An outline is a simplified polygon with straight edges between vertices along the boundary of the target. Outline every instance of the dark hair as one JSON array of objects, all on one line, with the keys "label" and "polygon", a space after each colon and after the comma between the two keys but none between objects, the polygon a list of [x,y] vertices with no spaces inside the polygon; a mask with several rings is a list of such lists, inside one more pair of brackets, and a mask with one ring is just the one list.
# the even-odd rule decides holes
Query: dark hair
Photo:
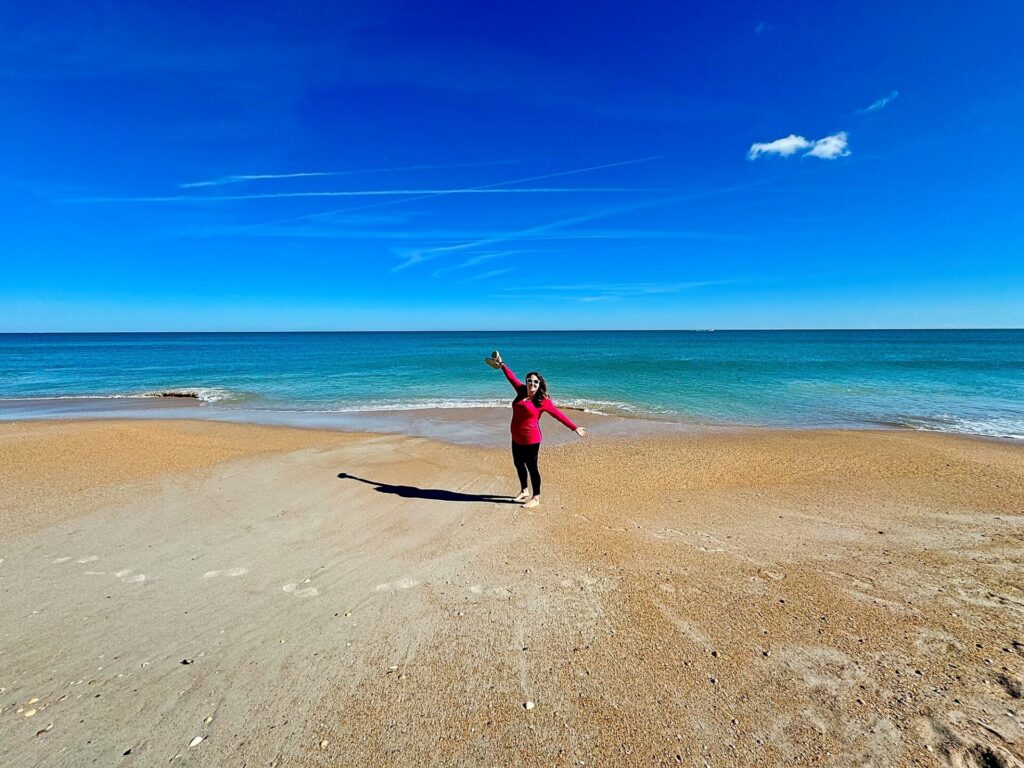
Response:
[{"label": "dark hair", "polygon": [[[548,398],[547,386],[546,381],[542,375],[536,371],[531,371],[526,374],[526,381],[532,376],[536,376],[539,379],[540,383],[537,391],[532,399],[534,405],[539,408],[544,400]],[[525,396],[526,389],[524,384],[524,398]]]}]

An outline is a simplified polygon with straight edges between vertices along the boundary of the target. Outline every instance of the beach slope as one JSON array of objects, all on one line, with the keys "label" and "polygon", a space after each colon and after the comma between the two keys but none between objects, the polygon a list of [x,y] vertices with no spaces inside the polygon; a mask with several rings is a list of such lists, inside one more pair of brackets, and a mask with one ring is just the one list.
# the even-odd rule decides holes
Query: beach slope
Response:
[{"label": "beach slope", "polygon": [[1024,589],[1024,448],[1015,444],[906,432],[743,432],[591,440],[544,448],[545,503],[531,514],[504,499],[517,490],[505,450],[446,445],[419,438],[192,422],[112,421],[0,424],[0,765],[336,766],[455,765],[1017,766],[1024,764]]}]

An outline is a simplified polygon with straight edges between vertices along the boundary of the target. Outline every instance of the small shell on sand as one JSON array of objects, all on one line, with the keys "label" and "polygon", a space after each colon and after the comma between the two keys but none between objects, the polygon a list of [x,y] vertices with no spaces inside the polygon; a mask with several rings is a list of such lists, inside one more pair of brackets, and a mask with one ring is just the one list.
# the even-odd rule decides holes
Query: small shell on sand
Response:
[{"label": "small shell on sand", "polygon": [[325,750],[329,744],[328,740],[324,739],[319,742],[319,746],[321,750]]},{"label": "small shell on sand", "polygon": [[28,718],[34,716],[37,712],[37,710],[33,708],[28,710],[24,713],[24,717]]},{"label": "small shell on sand", "polygon": [[196,746],[200,744],[204,740],[204,736],[196,736],[190,741],[189,746],[191,748]]},{"label": "small shell on sand", "polygon": [[534,709],[536,705],[533,701],[526,701],[524,705],[524,708],[529,711],[530,710]]}]

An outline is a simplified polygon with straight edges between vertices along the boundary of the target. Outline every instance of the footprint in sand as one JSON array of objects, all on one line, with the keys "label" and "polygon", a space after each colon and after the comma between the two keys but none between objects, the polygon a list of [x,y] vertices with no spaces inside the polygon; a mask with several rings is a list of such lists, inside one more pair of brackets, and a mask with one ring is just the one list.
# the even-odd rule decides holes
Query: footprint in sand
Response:
[{"label": "footprint in sand", "polygon": [[222,576],[232,577],[232,578],[241,576],[249,573],[249,568],[237,567],[229,569],[208,571],[203,576],[204,579],[214,578]]},{"label": "footprint in sand", "polygon": [[[139,573],[135,573],[134,570],[129,568],[114,572],[112,575],[127,584],[144,582],[147,578],[145,574]],[[82,564],[92,563],[99,560],[99,556],[94,555],[76,559],[75,563]],[[72,556],[55,558],[52,563],[56,564],[65,563],[72,560]],[[106,575],[106,571],[98,571],[88,570],[83,572],[86,575],[92,576],[101,575]]]},{"label": "footprint in sand", "polygon": [[397,590],[405,590],[413,588],[420,585],[420,581],[405,577],[403,577],[392,583],[386,583],[378,584],[375,588],[375,592],[387,592]]},{"label": "footprint in sand", "polygon": [[139,574],[134,573],[133,569],[124,569],[113,574],[114,576],[118,578],[124,583],[140,583],[146,580],[145,574],[137,573]]},{"label": "footprint in sand", "polygon": [[[95,555],[91,555],[75,559],[75,563],[80,564],[87,564],[99,560],[99,557]],[[72,556],[57,557],[51,561],[54,564],[60,564],[68,562],[72,560]]]},{"label": "footprint in sand", "polygon": [[294,583],[290,583],[283,585],[282,590],[299,598],[305,598],[319,595],[319,590],[314,587],[300,588],[298,584]]},{"label": "footprint in sand", "polygon": [[495,587],[489,587],[485,585],[475,584],[467,587],[466,589],[472,596],[481,596],[488,595],[492,597],[505,598],[510,597],[513,593],[511,589],[499,586]]}]

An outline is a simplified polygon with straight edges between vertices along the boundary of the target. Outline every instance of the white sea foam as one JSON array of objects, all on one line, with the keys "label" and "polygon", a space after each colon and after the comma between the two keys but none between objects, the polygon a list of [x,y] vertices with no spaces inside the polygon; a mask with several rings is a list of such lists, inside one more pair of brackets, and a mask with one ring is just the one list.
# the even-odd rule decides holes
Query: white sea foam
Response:
[{"label": "white sea foam", "polygon": [[[510,399],[482,398],[464,398],[458,399],[390,400],[370,401],[322,409],[310,409],[310,411],[320,413],[357,413],[391,411],[413,411],[420,410],[506,408],[510,403]],[[597,415],[642,415],[654,413],[651,409],[642,409],[626,403],[575,398],[561,400],[556,400],[556,404],[563,409],[574,409]]]},{"label": "white sea foam", "polygon": [[930,431],[1024,440],[1024,420],[1005,417],[993,417],[985,419],[973,419],[947,414],[942,414],[932,417],[909,417],[899,420],[899,424],[908,428],[921,431]]},{"label": "white sea foam", "polygon": [[70,400],[88,400],[136,398],[143,396],[138,394],[92,394],[90,395],[60,395],[38,396],[14,396],[0,397],[0,401],[47,401]]},{"label": "white sea foam", "polygon": [[225,389],[194,387],[172,388],[139,392],[104,394],[63,395],[39,396],[16,396],[0,397],[0,401],[40,401],[91,400],[157,398],[169,397],[192,398],[202,403],[213,403],[237,399],[241,396]]}]

